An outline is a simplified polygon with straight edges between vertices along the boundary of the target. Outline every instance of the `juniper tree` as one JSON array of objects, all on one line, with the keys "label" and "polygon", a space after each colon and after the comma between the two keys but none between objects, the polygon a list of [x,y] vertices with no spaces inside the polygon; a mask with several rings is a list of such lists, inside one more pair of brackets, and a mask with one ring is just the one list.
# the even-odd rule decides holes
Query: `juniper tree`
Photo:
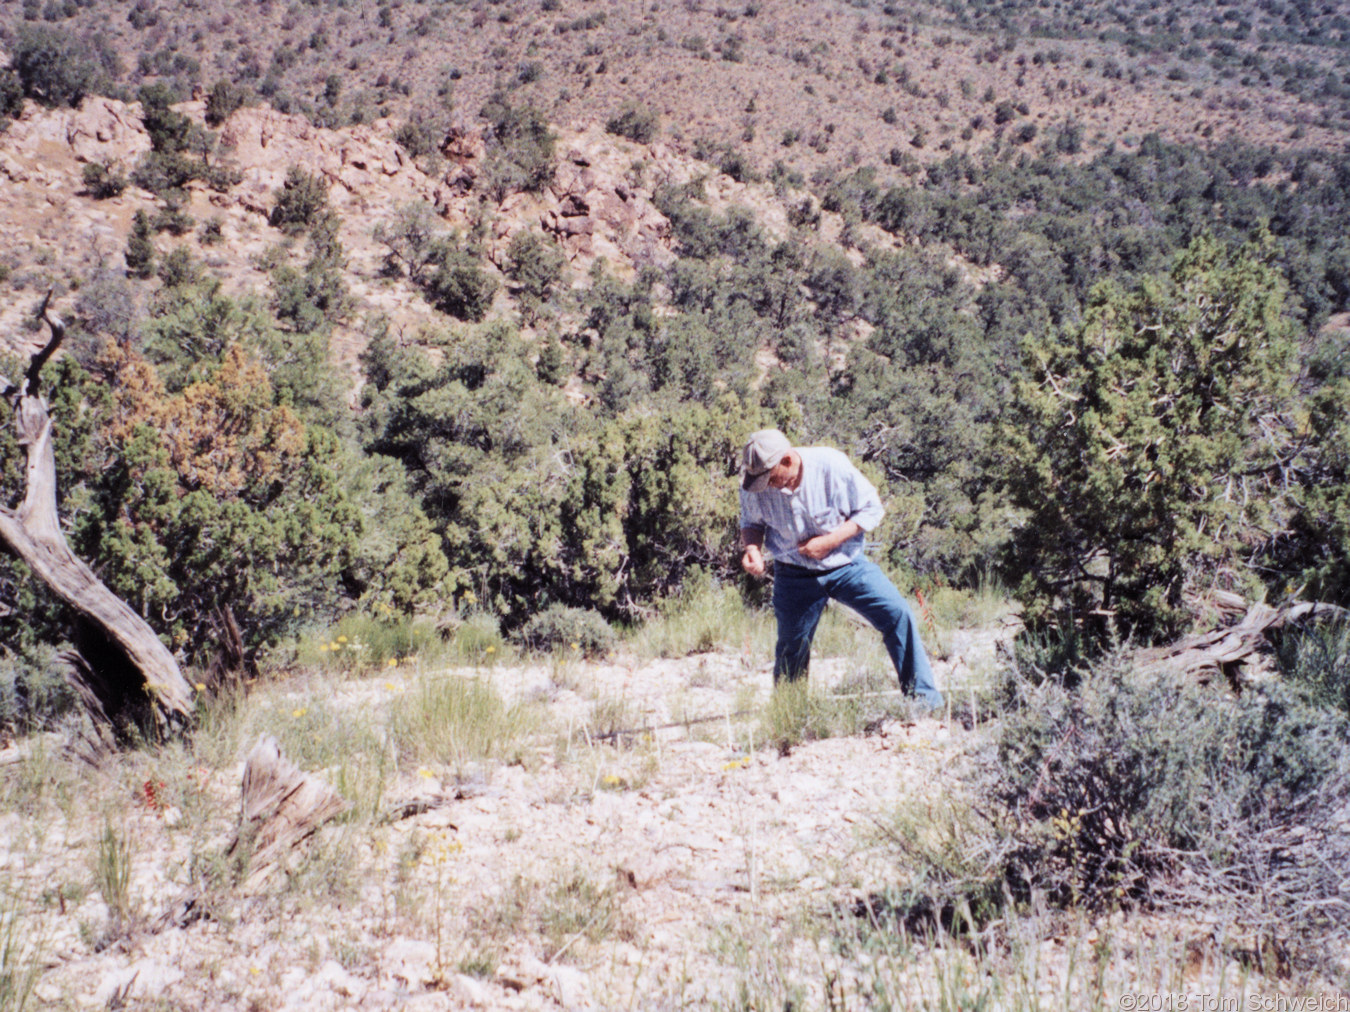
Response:
[{"label": "juniper tree", "polygon": [[1094,288],[1080,323],[1026,343],[1026,374],[1016,384],[1012,408],[1002,430],[1012,502],[1027,512],[1011,557],[1029,625],[1072,624],[1095,636],[1111,629],[1149,639],[1173,634],[1186,626],[1196,596],[1215,584],[1251,593],[1259,581],[1254,567],[1286,518],[1280,471],[1288,448],[1283,417],[1292,404],[1293,330],[1283,311],[1286,283],[1272,263],[1273,245],[1266,236],[1232,253],[1206,237],[1196,240],[1179,256],[1170,275],[1147,279],[1128,292],[1107,281]]}]

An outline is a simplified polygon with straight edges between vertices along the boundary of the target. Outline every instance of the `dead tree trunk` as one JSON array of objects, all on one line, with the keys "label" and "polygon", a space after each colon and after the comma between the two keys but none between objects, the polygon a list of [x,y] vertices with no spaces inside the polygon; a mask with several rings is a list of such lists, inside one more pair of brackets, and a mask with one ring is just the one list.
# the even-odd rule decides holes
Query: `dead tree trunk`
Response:
[{"label": "dead tree trunk", "polygon": [[146,622],[102,583],[92,570],[71,551],[60,528],[56,506],[56,472],[48,405],[40,393],[39,374],[64,337],[65,323],[47,313],[50,291],[38,312],[51,328],[51,341],[33,356],[21,386],[0,376],[0,392],[13,403],[18,441],[26,452],[25,497],[16,511],[0,507],[0,544],[21,561],[76,615],[75,656],[70,657],[72,681],[93,716],[112,725],[115,732],[124,737],[130,723],[142,733],[158,736],[188,720],[191,706],[191,690],[173,657]]},{"label": "dead tree trunk", "polygon": [[1350,614],[1335,605],[1316,602],[1302,602],[1275,607],[1260,603],[1249,604],[1237,623],[1187,637],[1168,645],[1142,651],[1136,656],[1141,667],[1146,672],[1171,672],[1207,680],[1217,675],[1223,676],[1234,690],[1241,690],[1254,674],[1267,665],[1272,651],[1271,634],[1306,619],[1346,619]]}]

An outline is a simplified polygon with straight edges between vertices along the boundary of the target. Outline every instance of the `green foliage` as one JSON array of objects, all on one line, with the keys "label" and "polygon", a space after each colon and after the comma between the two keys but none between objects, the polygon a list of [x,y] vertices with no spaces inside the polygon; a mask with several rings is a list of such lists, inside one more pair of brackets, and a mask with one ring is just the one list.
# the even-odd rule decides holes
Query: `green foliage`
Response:
[{"label": "green foliage", "polygon": [[1292,543],[1284,548],[1285,571],[1306,581],[1309,595],[1314,599],[1350,605],[1350,378],[1340,377],[1318,389],[1310,399],[1308,428],[1312,447],[1305,466],[1298,513],[1294,519]]},{"label": "green foliage", "polygon": [[88,194],[96,199],[109,199],[120,195],[125,189],[128,182],[127,178],[117,167],[104,163],[91,162],[84,165],[82,171],[82,180]]},{"label": "green foliage", "polygon": [[553,386],[562,384],[566,378],[566,353],[556,333],[550,332],[545,340],[536,363],[536,375],[541,383]]},{"label": "green foliage", "polygon": [[[0,729],[7,733],[29,733],[46,728],[74,708],[77,701],[73,690],[62,675],[50,649],[35,642],[39,630],[31,628],[9,641],[12,652],[0,661]],[[12,563],[12,571],[0,575],[0,594],[7,603],[18,603],[33,596],[29,582],[34,579],[26,568]]]},{"label": "green foliage", "polygon": [[572,649],[592,658],[603,655],[611,649],[615,638],[612,628],[598,613],[586,609],[553,604],[531,617],[516,633],[518,640],[530,650],[547,652],[559,649]]},{"label": "green foliage", "polygon": [[639,143],[649,143],[655,139],[659,128],[659,117],[654,111],[647,107],[634,102],[628,102],[623,105],[617,113],[606,122],[606,131]]},{"label": "green foliage", "polygon": [[431,154],[437,150],[440,139],[430,125],[420,120],[409,120],[398,127],[394,135],[395,141],[415,158],[421,158]]},{"label": "green foliage", "polygon": [[332,212],[329,206],[327,184],[319,177],[311,174],[296,166],[290,166],[269,217],[270,224],[289,235],[296,235],[310,228]]},{"label": "green foliage", "polygon": [[163,81],[139,88],[137,96],[142,106],[143,125],[150,137],[153,149],[162,152],[177,152],[186,150],[193,124],[187,116],[172,109],[172,105],[180,100],[174,89]]},{"label": "green foliage", "polygon": [[400,459],[444,539],[455,585],[513,623],[551,603],[599,610],[609,616],[625,615],[633,604],[673,591],[694,568],[727,566],[735,536],[736,497],[727,494],[729,478],[735,473],[741,430],[758,416],[730,399],[711,408],[689,405],[658,414],[638,412],[599,422],[535,380],[529,349],[512,330],[499,324],[471,331],[444,349],[444,361],[434,365],[424,353],[383,339],[372,343],[367,359],[368,449]]},{"label": "green foliage", "polygon": [[1281,429],[1270,422],[1288,409],[1292,376],[1291,328],[1282,314],[1285,283],[1270,261],[1269,241],[1230,253],[1209,240],[1197,240],[1178,260],[1172,273],[1125,293],[1110,284],[1097,287],[1079,325],[1026,343],[1027,375],[1017,384],[1010,417],[1003,428],[1012,502],[1027,512],[1010,560],[1031,628],[1051,622],[1082,627],[1091,642],[1112,629],[1143,638],[1165,637],[1187,626],[1194,597],[1218,582],[1249,591],[1256,581],[1248,561],[1261,552],[1267,531],[1280,522],[1281,487],[1273,467],[1280,455]]},{"label": "green foliage", "polygon": [[9,120],[17,118],[21,114],[24,97],[24,85],[17,72],[9,68],[0,68],[0,133],[4,132]]},{"label": "green foliage", "polygon": [[1282,672],[1294,683],[1303,686],[1317,705],[1339,710],[1350,718],[1350,624],[1342,620],[1287,631],[1280,639],[1277,652]]},{"label": "green foliage", "polygon": [[435,240],[442,238],[439,218],[431,204],[424,201],[416,201],[397,208],[392,222],[387,226],[382,222],[376,225],[371,237],[387,247],[386,270],[395,275],[404,270],[415,283],[423,283],[425,271],[434,264],[440,248]]},{"label": "green foliage", "polygon": [[539,232],[532,230],[521,230],[514,235],[506,251],[511,263],[508,273],[518,287],[518,296],[528,315],[534,316],[543,302],[545,302],[562,277],[564,258],[556,243]]},{"label": "green foliage", "polygon": [[144,279],[153,276],[156,251],[153,241],[153,233],[148,216],[143,209],[138,209],[135,215],[124,256],[128,273],[133,277]]},{"label": "green foliage", "polygon": [[428,264],[434,265],[434,269],[422,277],[421,286],[429,302],[439,310],[460,320],[479,322],[486,316],[498,287],[498,281],[484,269],[481,253],[473,248],[462,245],[457,235],[438,238],[432,242],[426,254]]},{"label": "green foliage", "polygon": [[273,296],[273,311],[278,322],[285,328],[298,333],[326,332],[328,327],[345,319],[351,307],[351,299],[344,280],[345,254],[337,235],[338,219],[334,213],[323,213],[311,223],[307,245],[309,256],[302,269],[298,270],[288,264],[279,265],[271,273]]},{"label": "green foliage", "polygon": [[214,127],[220,126],[233,112],[247,104],[249,97],[248,90],[224,78],[215,82],[207,94],[205,108],[205,119],[208,125]]},{"label": "green foliage", "polygon": [[170,288],[195,284],[202,280],[204,269],[185,245],[174,248],[161,262],[157,273],[164,285]]},{"label": "green foliage", "polygon": [[513,191],[539,191],[552,177],[555,139],[542,112],[530,105],[512,106],[505,94],[498,92],[489,99],[481,112],[490,127],[485,170],[485,178],[489,192],[498,202]]},{"label": "green foliage", "polygon": [[90,56],[89,48],[83,41],[60,29],[39,25],[21,24],[10,54],[10,69],[16,74],[26,96],[48,106],[74,106],[99,86],[101,74],[100,67]]},{"label": "green foliage", "polygon": [[209,657],[216,644],[215,629],[228,608],[251,648],[267,642],[305,616],[325,613],[337,599],[336,583],[363,522],[337,482],[343,455],[336,440],[321,429],[305,427],[289,408],[275,404],[273,390],[262,365],[231,343],[215,363],[202,362],[177,394],[166,389],[150,365],[128,348],[108,344],[98,365],[100,376],[116,391],[97,414],[86,410],[89,426],[100,433],[99,449],[59,470],[83,501],[68,534],[74,551],[97,567],[108,586],[141,613],[154,616],[164,634],[191,659]]}]

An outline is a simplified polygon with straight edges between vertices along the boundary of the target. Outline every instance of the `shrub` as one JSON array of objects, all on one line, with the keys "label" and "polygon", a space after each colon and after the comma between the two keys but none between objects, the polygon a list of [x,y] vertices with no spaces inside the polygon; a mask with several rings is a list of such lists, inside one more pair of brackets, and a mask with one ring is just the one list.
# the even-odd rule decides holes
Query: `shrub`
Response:
[{"label": "shrub", "polygon": [[1350,717],[1350,623],[1340,621],[1313,628],[1292,630],[1282,638],[1277,653],[1281,668],[1290,680],[1305,687],[1317,704],[1340,710]]},{"label": "shrub", "polygon": [[639,143],[649,143],[655,138],[658,131],[659,118],[656,113],[633,102],[624,104],[619,111],[606,122],[606,131]]},{"label": "shrub", "polygon": [[205,119],[209,126],[219,126],[234,112],[243,106],[248,98],[248,90],[224,79],[215,82],[207,96],[205,108]]},{"label": "shrub", "polygon": [[1095,288],[1080,322],[1047,339],[1030,338],[1025,344],[1027,375],[1018,381],[1003,438],[1009,454],[1011,501],[1029,513],[1017,536],[1012,563],[1030,626],[1080,624],[1089,642],[1116,632],[1157,640],[1186,627],[1195,596],[1218,581],[1250,594],[1255,588],[1252,547],[1279,518],[1283,490],[1270,464],[1280,455],[1280,430],[1268,431],[1262,419],[1278,417],[1289,405],[1292,358],[1289,323],[1282,312],[1286,281],[1270,262],[1271,244],[1262,241],[1232,252],[1202,238],[1180,255],[1171,276],[1147,281],[1127,294],[1106,283]]},{"label": "shrub", "polygon": [[89,47],[71,35],[61,30],[39,25],[21,25],[11,55],[10,68],[18,77],[25,95],[47,106],[75,106],[93,89],[99,77],[99,66],[89,57]]},{"label": "shrub", "polygon": [[527,311],[532,315],[546,299],[561,278],[564,264],[564,258],[556,243],[538,231],[523,229],[514,235],[506,251],[510,260],[509,274],[519,287],[519,296]]},{"label": "shrub", "polygon": [[136,213],[124,257],[128,273],[133,277],[145,279],[153,275],[156,252],[152,237],[153,233],[149,217],[144,210],[140,208]]},{"label": "shrub", "polygon": [[1350,770],[1345,759],[1349,728],[1344,717],[1311,705],[1296,691],[1276,680],[1234,698],[1221,689],[1166,675],[1146,675],[1113,658],[1088,672],[1076,690],[1050,679],[1035,686],[1011,671],[1006,691],[1015,704],[1004,716],[998,737],[977,756],[976,821],[960,826],[962,862],[929,861],[893,905],[902,919],[922,910],[949,922],[955,909],[983,903],[986,909],[1038,897],[1057,906],[1102,910],[1124,905],[1214,913],[1255,938],[1255,951],[1278,951],[1301,962],[1316,963],[1338,949],[1350,927],[1350,910],[1337,901],[1336,869],[1350,854],[1350,831],[1339,817],[1350,797]]},{"label": "shrub", "polygon": [[490,307],[498,286],[498,281],[484,269],[481,259],[470,250],[460,246],[452,239],[442,239],[437,241],[429,259],[437,265],[421,284],[429,301],[438,309],[461,320],[477,322],[482,320]]},{"label": "shrub", "polygon": [[422,118],[414,118],[400,125],[395,132],[394,140],[416,159],[435,153],[438,149],[442,133],[433,124]]},{"label": "shrub", "polygon": [[518,640],[528,649],[547,652],[557,648],[575,648],[588,657],[600,656],[612,647],[614,640],[613,630],[597,612],[586,609],[553,604],[532,617],[517,633]]},{"label": "shrub", "polygon": [[497,201],[503,199],[507,193],[517,190],[539,191],[552,176],[555,139],[542,112],[530,105],[512,107],[501,93],[496,93],[486,104],[481,114],[489,121],[490,131],[485,175],[489,190]]},{"label": "shrub", "polygon": [[125,175],[115,167],[108,164],[91,162],[84,165],[82,171],[82,180],[89,195],[96,199],[107,199],[118,196],[125,190],[128,181]]},{"label": "shrub", "polygon": [[289,235],[296,235],[317,223],[329,210],[327,184],[320,178],[310,174],[293,165],[288,171],[269,218],[271,224]]},{"label": "shrub", "polygon": [[4,131],[8,120],[16,118],[21,114],[24,97],[24,89],[22,81],[16,72],[7,68],[0,68],[0,132]]}]

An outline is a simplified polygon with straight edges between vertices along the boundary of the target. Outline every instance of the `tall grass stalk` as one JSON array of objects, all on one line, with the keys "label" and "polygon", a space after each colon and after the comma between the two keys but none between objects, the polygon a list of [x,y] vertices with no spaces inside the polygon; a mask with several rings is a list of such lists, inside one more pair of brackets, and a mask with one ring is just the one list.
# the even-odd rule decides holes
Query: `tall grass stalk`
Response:
[{"label": "tall grass stalk", "polygon": [[94,864],[94,882],[109,910],[109,934],[119,934],[128,927],[134,916],[135,910],[130,891],[132,858],[129,838],[124,834],[116,833],[110,822],[105,821],[104,829],[99,839]]},{"label": "tall grass stalk", "polygon": [[473,761],[514,758],[527,736],[538,728],[538,714],[525,703],[507,704],[493,687],[483,680],[452,675],[425,675],[418,680],[415,688],[397,699],[391,707],[389,726],[391,739],[400,754],[414,761],[447,763],[460,771]]},{"label": "tall grass stalk", "polygon": [[21,1012],[28,1007],[41,972],[40,956],[43,938],[25,915],[21,897],[5,886],[0,886],[0,1009]]}]

